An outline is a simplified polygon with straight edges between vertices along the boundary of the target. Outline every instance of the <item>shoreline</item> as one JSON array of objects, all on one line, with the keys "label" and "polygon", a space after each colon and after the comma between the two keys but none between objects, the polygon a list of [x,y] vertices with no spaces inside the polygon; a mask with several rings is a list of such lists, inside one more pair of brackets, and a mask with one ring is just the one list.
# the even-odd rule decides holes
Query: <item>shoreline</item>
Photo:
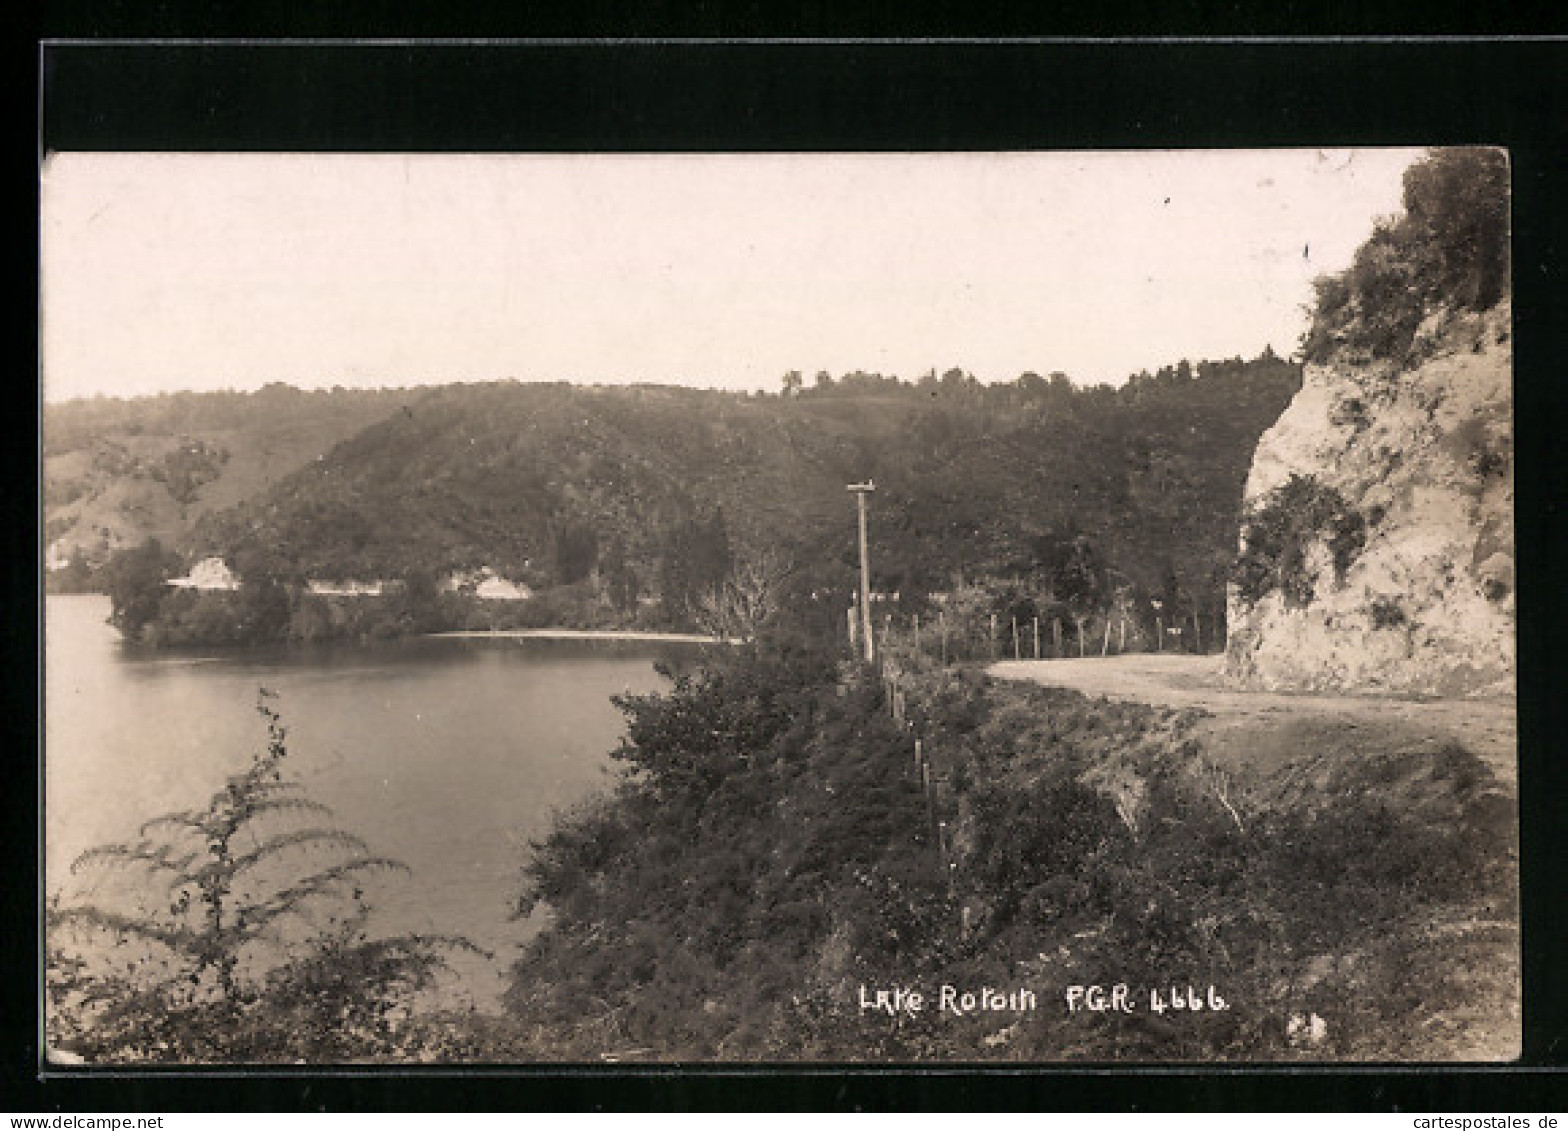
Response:
[{"label": "shoreline", "polygon": [[680,643],[740,645],[741,640],[691,633],[655,632],[623,630],[528,629],[516,630],[454,630],[419,634],[427,638],[524,639],[580,640],[661,643]]}]

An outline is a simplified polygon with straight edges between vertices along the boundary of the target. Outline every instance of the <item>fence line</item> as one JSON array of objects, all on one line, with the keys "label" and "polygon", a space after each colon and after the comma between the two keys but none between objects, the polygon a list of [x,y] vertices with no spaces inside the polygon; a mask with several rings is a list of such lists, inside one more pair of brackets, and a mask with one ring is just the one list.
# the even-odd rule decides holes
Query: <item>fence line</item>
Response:
[{"label": "fence line", "polygon": [[[903,614],[885,613],[875,628],[878,662],[890,655],[911,663],[933,662],[942,667],[965,661],[1048,659],[1162,652],[1216,654],[1224,649],[1223,624],[1194,613],[1180,619],[1155,616],[1153,626],[1133,616],[1100,613],[1078,618],[1009,615],[1005,620],[996,612],[955,618],[939,607],[934,627],[918,613]],[[850,648],[856,647],[857,619],[852,608],[846,619]]]}]

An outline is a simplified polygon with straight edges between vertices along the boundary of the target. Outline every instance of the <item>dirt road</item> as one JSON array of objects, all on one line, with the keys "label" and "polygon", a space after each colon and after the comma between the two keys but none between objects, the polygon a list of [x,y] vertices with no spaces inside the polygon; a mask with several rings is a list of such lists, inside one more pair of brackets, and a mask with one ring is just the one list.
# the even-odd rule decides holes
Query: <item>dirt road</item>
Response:
[{"label": "dirt road", "polygon": [[1369,745],[1401,744],[1409,747],[1454,740],[1484,759],[1510,788],[1517,782],[1517,717],[1513,697],[1421,700],[1389,697],[1294,694],[1238,690],[1222,681],[1222,657],[1169,654],[1135,654],[1116,657],[998,662],[987,669],[993,676],[1067,688],[1087,694],[1181,709],[1198,707],[1212,716],[1198,726],[1215,752],[1267,771],[1267,763],[1313,743],[1343,743],[1349,735]]}]

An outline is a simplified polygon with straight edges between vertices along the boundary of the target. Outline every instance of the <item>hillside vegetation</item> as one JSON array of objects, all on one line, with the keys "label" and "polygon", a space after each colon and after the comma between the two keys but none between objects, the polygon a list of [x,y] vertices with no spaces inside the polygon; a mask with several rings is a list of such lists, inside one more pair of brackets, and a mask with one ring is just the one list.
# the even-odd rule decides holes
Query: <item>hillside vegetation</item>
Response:
[{"label": "hillside vegetation", "polygon": [[[1509,791],[1475,755],[1454,744],[1387,743],[1347,728],[1263,762],[1236,760],[1208,747],[1195,725],[1203,714],[1093,700],[1074,692],[1001,684],[970,672],[905,672],[899,720],[884,682],[775,643],[656,695],[629,700],[623,775],[611,796],[563,819],[527,860],[521,912],[543,902],[553,917],[513,972],[503,1059],[918,1061],[1494,1059],[1518,1053],[1515,822]],[[1070,990],[1121,983],[1131,1009],[1094,1010]],[[878,1008],[875,991],[918,990],[923,1007]],[[942,985],[976,996],[969,1009],[942,1008]],[[917,736],[930,769],[928,789],[912,755]]]},{"label": "hillside vegetation", "polygon": [[[1218,623],[1244,477],[1256,440],[1299,385],[1298,367],[1267,354],[1252,361],[1187,364],[1135,376],[1124,388],[1076,388],[1059,375],[985,387],[957,370],[911,383],[860,373],[767,397],[657,387],[601,388],[505,383],[434,388],[230,509],[205,512],[171,545],[182,563],[221,555],[252,588],[281,587],[275,617],[224,638],[302,635],[298,588],[306,578],[396,580],[421,593],[452,571],[489,568],[544,594],[526,608],[484,611],[526,625],[696,627],[702,598],[764,552],[788,578],[792,600],[832,593],[832,615],[841,618],[856,566],[849,482],[876,480],[871,523],[876,587],[917,608],[926,592],[950,590],[959,580],[1005,583],[1043,607],[1105,608],[1118,598],[1143,605],[1156,596]],[[200,639],[185,596],[174,600],[152,637]],[[464,612],[430,603],[403,623],[465,628]],[[202,621],[233,626],[238,616],[224,613]]]},{"label": "hillside vegetation", "polygon": [[100,398],[45,405],[43,416],[45,542],[52,558],[69,566],[50,575],[54,587],[82,589],[94,586],[93,574],[117,551],[153,538],[168,546],[182,544],[199,518],[257,495],[291,471],[316,458],[409,398],[401,390],[306,392],[275,383],[255,393],[179,393],[132,399]]}]

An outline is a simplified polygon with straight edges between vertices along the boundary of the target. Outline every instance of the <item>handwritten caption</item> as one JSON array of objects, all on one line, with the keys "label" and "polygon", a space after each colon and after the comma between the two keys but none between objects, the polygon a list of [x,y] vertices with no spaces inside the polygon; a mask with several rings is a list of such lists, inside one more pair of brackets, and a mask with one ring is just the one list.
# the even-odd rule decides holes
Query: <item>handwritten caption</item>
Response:
[{"label": "handwritten caption", "polygon": [[[958,1017],[987,1013],[1032,1013],[1041,1008],[1041,997],[1033,990],[1025,988],[1000,989],[988,986],[970,990],[944,983],[933,993],[909,986],[870,988],[863,984],[859,986],[858,1002],[860,1013],[915,1017],[933,1008],[937,1014]],[[1172,1012],[1224,1012],[1232,1007],[1216,986],[1184,984],[1135,989],[1125,982],[1106,985],[1071,985],[1064,988],[1059,997],[1068,1014],[1133,1013],[1143,1010],[1157,1014]]]}]

